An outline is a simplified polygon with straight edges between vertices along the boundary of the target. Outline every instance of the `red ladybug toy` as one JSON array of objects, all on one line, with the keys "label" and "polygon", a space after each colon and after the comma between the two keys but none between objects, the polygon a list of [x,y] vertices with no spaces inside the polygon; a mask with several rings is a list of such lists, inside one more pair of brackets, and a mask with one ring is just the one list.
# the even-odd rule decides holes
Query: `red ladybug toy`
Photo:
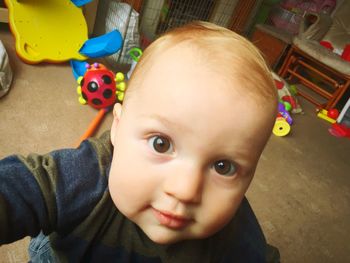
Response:
[{"label": "red ladybug toy", "polygon": [[82,104],[88,104],[93,107],[97,109],[109,108],[114,105],[117,101],[121,102],[123,100],[125,88],[124,75],[121,73],[117,73],[116,75],[111,71],[106,68],[103,64],[95,63],[91,65],[86,64],[87,70],[84,76],[78,78],[78,83],[79,85],[77,91],[79,95],[79,102]]}]

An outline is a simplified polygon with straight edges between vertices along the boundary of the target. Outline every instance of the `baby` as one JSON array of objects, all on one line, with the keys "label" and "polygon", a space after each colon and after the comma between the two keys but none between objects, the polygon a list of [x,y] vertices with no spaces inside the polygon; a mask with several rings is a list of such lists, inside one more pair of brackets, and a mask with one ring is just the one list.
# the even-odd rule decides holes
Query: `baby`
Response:
[{"label": "baby", "polygon": [[266,262],[266,242],[252,210],[244,196],[254,175],[259,158],[270,135],[276,117],[277,97],[272,76],[261,55],[250,42],[230,30],[205,22],[194,22],[169,32],[154,41],[144,52],[130,79],[123,104],[116,104],[113,112],[114,118],[110,133],[104,135],[98,139],[91,139],[82,143],[78,149],[59,150],[45,155],[11,156],[0,161],[0,244],[12,242],[28,235],[35,236],[42,233],[30,243],[31,262],[133,262]]}]

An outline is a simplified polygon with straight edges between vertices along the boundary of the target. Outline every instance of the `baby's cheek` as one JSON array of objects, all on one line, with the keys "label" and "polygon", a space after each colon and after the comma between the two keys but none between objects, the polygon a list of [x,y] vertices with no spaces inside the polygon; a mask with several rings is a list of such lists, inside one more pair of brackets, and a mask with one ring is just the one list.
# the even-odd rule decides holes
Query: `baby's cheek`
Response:
[{"label": "baby's cheek", "polygon": [[[239,206],[241,201],[241,197],[231,197],[233,196],[228,197],[224,196],[226,197],[218,198],[212,197],[205,206],[205,209],[201,210],[201,214],[198,219],[199,224],[201,227],[201,231],[202,237],[210,236],[221,230],[234,216]],[[220,197],[220,194],[216,194],[216,197]]]},{"label": "baby's cheek", "polygon": [[210,220],[202,229],[201,236],[199,237],[204,238],[210,236],[218,232],[219,231],[231,220],[232,216],[233,215],[227,216],[226,214],[226,217],[212,217],[208,220]]},{"label": "baby's cheek", "polygon": [[110,179],[110,192],[114,203],[121,212],[126,216],[130,218],[134,216],[148,205],[147,202],[149,202],[149,192],[151,188],[136,178],[126,173],[120,175],[112,176]]}]

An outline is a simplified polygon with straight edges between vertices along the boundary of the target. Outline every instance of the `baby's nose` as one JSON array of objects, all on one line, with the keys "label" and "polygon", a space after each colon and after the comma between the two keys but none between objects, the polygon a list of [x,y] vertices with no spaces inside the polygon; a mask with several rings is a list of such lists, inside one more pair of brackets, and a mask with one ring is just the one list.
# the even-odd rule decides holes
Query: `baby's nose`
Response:
[{"label": "baby's nose", "polygon": [[193,165],[186,165],[188,166],[183,166],[172,173],[167,175],[166,181],[164,185],[164,189],[165,193],[174,197],[180,201],[187,203],[198,203],[201,201],[203,184],[204,178],[201,169]]}]

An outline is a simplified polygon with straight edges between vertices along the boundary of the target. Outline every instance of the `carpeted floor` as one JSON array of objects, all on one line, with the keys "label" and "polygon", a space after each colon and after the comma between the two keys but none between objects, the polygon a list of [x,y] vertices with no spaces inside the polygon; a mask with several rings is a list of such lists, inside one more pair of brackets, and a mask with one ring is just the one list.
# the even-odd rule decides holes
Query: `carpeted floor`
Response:
[{"label": "carpeted floor", "polygon": [[[300,99],[301,104],[305,111],[304,115],[294,115],[294,124],[290,135],[282,138],[273,136],[264,152],[255,178],[247,195],[266,235],[267,241],[280,249],[283,262],[313,262],[317,263],[342,262],[350,262],[350,157],[350,140],[332,137],[328,132],[329,123],[316,117],[314,106]],[[19,60],[15,53],[13,39],[5,25],[0,25],[0,39],[4,44],[9,54],[14,74],[14,81],[9,94],[0,99],[0,158],[12,153],[26,154],[30,152],[44,153],[53,149],[74,146],[91,121],[96,115],[97,111],[87,106],[82,106],[77,102],[76,83],[68,64],[56,64],[28,65]],[[0,247],[0,263],[27,262],[27,248],[28,238],[10,245]],[[104,120],[98,132],[100,133],[108,128],[111,122],[110,113]]]}]

